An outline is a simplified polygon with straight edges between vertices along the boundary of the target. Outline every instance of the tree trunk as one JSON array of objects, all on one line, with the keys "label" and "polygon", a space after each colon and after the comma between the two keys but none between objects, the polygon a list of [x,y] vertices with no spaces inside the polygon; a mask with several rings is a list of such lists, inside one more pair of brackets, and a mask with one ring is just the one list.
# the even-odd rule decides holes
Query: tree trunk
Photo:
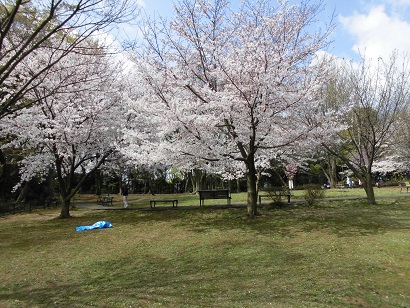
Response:
[{"label": "tree trunk", "polygon": [[30,182],[25,182],[21,191],[16,201],[17,202],[23,202],[25,200],[30,187]]},{"label": "tree trunk", "polygon": [[372,180],[372,176],[371,174],[367,174],[366,176],[366,180],[364,181],[363,186],[365,190],[367,198],[369,204],[376,204],[376,203],[373,184]]},{"label": "tree trunk", "polygon": [[247,177],[247,212],[248,216],[252,218],[257,215],[257,193],[256,186],[257,182],[256,171],[254,161],[253,159],[249,159],[247,163],[248,170]]},{"label": "tree trunk", "polygon": [[95,172],[95,194],[97,195],[101,195],[101,181],[102,183],[101,175],[101,171],[98,169],[96,169]]},{"label": "tree trunk", "polygon": [[274,173],[275,172],[283,187],[287,187],[288,186],[286,182],[284,180],[281,174],[279,173],[278,168],[273,168]]},{"label": "tree trunk", "polygon": [[65,219],[65,218],[69,218],[71,217],[70,212],[70,207],[71,199],[64,198],[64,200],[62,197],[62,205],[60,214],[60,218]]},{"label": "tree trunk", "polygon": [[262,170],[259,169],[257,173],[256,182],[256,191],[258,192],[260,188],[261,183],[260,183],[262,176]]},{"label": "tree trunk", "polygon": [[191,173],[191,182],[193,189],[193,193],[197,193],[197,191],[203,188],[203,180],[205,176],[205,172],[201,170],[197,169],[193,169]]},{"label": "tree trunk", "polygon": [[334,188],[336,187],[337,179],[337,168],[336,159],[335,157],[331,157],[330,162],[330,179],[329,183],[332,188]]},{"label": "tree trunk", "polygon": [[185,173],[184,175],[185,181],[185,185],[184,192],[186,193],[190,192],[188,191],[189,189],[190,177],[189,173]]},{"label": "tree trunk", "polygon": [[330,156],[328,159],[327,164],[328,162],[328,166],[327,171],[323,165],[322,168],[322,169],[326,177],[331,188],[336,188],[337,178],[337,168],[336,159],[334,156]]}]

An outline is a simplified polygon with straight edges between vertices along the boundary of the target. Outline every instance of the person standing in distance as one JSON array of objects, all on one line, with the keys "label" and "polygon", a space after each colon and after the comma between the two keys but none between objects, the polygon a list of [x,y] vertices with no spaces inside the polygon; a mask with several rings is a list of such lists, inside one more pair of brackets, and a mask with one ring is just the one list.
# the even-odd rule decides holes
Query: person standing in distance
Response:
[{"label": "person standing in distance", "polygon": [[123,200],[124,208],[127,208],[128,206],[128,186],[126,185],[125,184],[122,188],[122,192]]},{"label": "person standing in distance", "polygon": [[352,184],[351,180],[349,176],[347,176],[346,181],[347,186],[348,188],[352,188]]}]

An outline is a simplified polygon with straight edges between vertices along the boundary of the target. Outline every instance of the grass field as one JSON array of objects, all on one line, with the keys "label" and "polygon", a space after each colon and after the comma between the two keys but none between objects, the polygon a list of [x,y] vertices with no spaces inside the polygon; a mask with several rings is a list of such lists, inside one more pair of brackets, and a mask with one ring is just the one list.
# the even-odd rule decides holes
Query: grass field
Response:
[{"label": "grass field", "polygon": [[[245,219],[245,209],[221,209],[207,208],[191,210],[147,211],[95,211],[79,209],[71,211],[74,218],[66,220],[57,219],[58,209],[39,210],[0,218],[0,307],[268,307],[410,307],[410,197],[392,197],[378,199],[378,205],[369,206],[362,200],[323,201],[312,207],[300,206],[261,210],[261,215],[255,219]],[[76,226],[87,225],[103,219],[111,222],[114,228],[79,232],[74,231]],[[135,202],[132,207],[147,206],[145,202]],[[193,197],[187,203],[198,200]]]}]

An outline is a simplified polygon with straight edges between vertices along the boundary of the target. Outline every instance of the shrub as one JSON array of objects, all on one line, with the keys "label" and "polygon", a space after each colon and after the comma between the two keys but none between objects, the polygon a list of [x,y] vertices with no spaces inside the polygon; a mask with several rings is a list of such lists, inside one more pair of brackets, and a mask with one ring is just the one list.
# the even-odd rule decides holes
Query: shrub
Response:
[{"label": "shrub", "polygon": [[279,192],[284,189],[281,187],[270,187],[270,190],[267,191],[268,194],[271,199],[271,201],[268,205],[268,209],[273,209],[283,207],[286,205],[282,200],[282,197],[280,193]]},{"label": "shrub", "polygon": [[[399,182],[401,182],[395,179],[392,179],[388,181],[384,181],[380,184],[382,184],[382,186],[399,186]],[[404,178],[403,181],[406,181]]]},{"label": "shrub", "polygon": [[284,207],[286,206],[286,203],[283,202],[279,196],[278,198],[276,198],[266,206],[268,207],[266,208],[270,209],[274,209]]},{"label": "shrub", "polygon": [[315,200],[319,199],[323,199],[325,195],[325,191],[322,187],[321,185],[315,184],[306,184],[303,186],[304,192],[303,196],[304,198],[311,207],[315,202]]}]

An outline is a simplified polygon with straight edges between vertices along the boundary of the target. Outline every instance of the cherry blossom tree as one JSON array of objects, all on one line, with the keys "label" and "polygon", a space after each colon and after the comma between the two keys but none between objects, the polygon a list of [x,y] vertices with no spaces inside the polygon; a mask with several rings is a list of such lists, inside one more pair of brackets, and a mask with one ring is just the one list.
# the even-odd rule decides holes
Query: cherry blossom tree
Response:
[{"label": "cherry blossom tree", "polygon": [[398,140],[395,136],[396,123],[408,104],[410,97],[410,72],[407,58],[403,59],[398,57],[399,53],[394,52],[388,60],[380,58],[375,60],[363,58],[360,63],[347,63],[338,68],[338,77],[332,81],[334,90],[333,95],[329,96],[329,107],[337,109],[342,109],[349,105],[353,106],[343,119],[343,125],[347,128],[339,132],[331,142],[323,143],[324,148],[331,154],[337,157],[353,172],[355,176],[363,182],[363,186],[366,192],[368,202],[373,205],[376,201],[373,188],[374,184],[373,173],[375,169],[374,163],[378,161],[378,172],[383,164],[379,164],[385,161],[383,169],[393,164],[387,162],[386,158],[400,153],[392,153]]},{"label": "cherry blossom tree", "polygon": [[79,52],[86,50],[90,51],[97,45],[85,45],[84,42],[104,31],[108,31],[117,23],[126,21],[133,17],[136,8],[134,0],[78,0],[74,1],[54,0],[37,0],[33,1],[19,0],[13,1],[7,0],[0,3],[0,119],[19,110],[30,106],[38,101],[41,97],[26,99],[26,94],[41,84],[51,68],[61,61],[68,54],[75,50]]},{"label": "cherry blossom tree", "polygon": [[410,125],[408,119],[410,114],[409,111],[410,104],[407,102],[405,107],[398,114],[395,121],[392,124],[392,130],[393,132],[388,144],[383,147],[383,152],[374,162],[372,168],[372,172],[382,175],[385,175],[391,173],[398,175],[402,180],[410,172]]},{"label": "cherry blossom tree", "polygon": [[168,23],[164,20],[158,24],[147,20],[141,28],[145,39],[144,48],[137,50],[138,56],[136,61],[144,89],[143,99],[150,107],[152,116],[161,119],[163,133],[162,148],[189,157],[199,158],[210,163],[217,161],[219,165],[232,166],[232,162],[240,162],[247,179],[248,200],[247,213],[251,217],[257,214],[257,196],[256,183],[257,163],[264,164],[284,149],[306,141],[313,136],[323,136],[323,126],[311,126],[307,114],[315,113],[321,104],[317,94],[325,80],[327,71],[323,61],[317,61],[316,53],[328,45],[327,39],[333,27],[332,21],[313,31],[319,13],[323,7],[322,2],[303,1],[297,5],[292,5],[287,1],[278,1],[275,7],[267,0],[244,1],[237,12],[233,12],[228,1],[182,0],[175,5],[176,18]]},{"label": "cherry blossom tree", "polygon": [[[31,92],[27,94],[28,99],[32,98],[40,102],[30,108],[17,111],[12,115],[4,117],[0,125],[3,132],[12,136],[12,141],[5,147],[19,147],[23,149],[26,155],[21,164],[21,182],[28,181],[36,175],[45,177],[51,167],[56,172],[62,204],[60,218],[70,217],[70,200],[79,189],[86,178],[104,163],[109,156],[116,152],[121,141],[121,130],[126,122],[122,117],[123,111],[120,84],[118,71],[102,50],[98,53],[96,48],[93,54],[70,53],[49,71],[46,78]],[[74,173],[83,173],[82,178],[78,183],[74,183]]]},{"label": "cherry blossom tree", "polygon": [[410,115],[410,104],[407,103],[404,110],[401,111],[393,124],[393,135],[388,147],[385,147],[384,155],[375,161],[373,171],[383,174],[390,172],[395,172],[408,173],[410,170],[410,124],[408,120]]}]

